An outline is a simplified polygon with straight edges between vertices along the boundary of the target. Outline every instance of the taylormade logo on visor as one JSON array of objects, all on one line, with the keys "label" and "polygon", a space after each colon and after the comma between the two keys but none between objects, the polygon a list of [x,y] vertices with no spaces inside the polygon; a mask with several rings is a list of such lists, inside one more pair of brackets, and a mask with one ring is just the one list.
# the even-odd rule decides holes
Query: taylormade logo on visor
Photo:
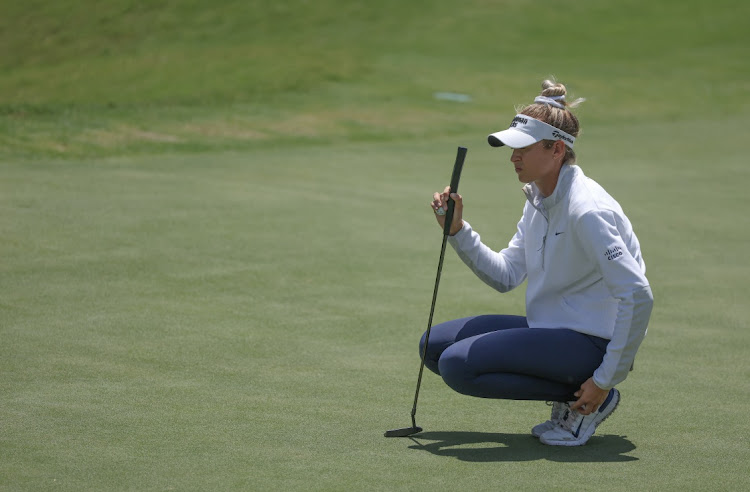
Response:
[{"label": "taylormade logo on visor", "polygon": [[571,143],[572,144],[574,143],[574,139],[566,133],[564,133],[559,130],[552,131],[552,135],[558,139],[561,139]]},{"label": "taylormade logo on visor", "polygon": [[568,147],[572,148],[575,141],[575,137],[551,125],[526,115],[517,114],[513,119],[508,129],[489,135],[488,142],[493,146],[501,146],[506,145],[512,148],[522,148],[528,146],[541,140],[562,140]]}]

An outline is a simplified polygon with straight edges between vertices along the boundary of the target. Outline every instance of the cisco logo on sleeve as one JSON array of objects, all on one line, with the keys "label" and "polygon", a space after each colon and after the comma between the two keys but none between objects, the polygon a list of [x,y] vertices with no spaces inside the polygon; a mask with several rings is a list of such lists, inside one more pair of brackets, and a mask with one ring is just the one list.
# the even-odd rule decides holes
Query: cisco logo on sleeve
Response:
[{"label": "cisco logo on sleeve", "polygon": [[622,248],[618,246],[613,247],[615,248],[607,249],[604,254],[605,256],[608,260],[613,260],[617,258],[622,256],[623,254]]}]

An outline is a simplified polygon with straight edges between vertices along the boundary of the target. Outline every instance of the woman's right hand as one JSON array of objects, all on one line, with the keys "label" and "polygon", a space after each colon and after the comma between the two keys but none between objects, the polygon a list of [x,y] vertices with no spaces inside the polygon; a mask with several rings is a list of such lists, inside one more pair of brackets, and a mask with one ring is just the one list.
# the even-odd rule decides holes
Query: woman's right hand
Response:
[{"label": "woman's right hand", "polygon": [[462,199],[461,195],[454,193],[450,193],[450,188],[448,185],[444,190],[442,194],[437,192],[433,193],[433,199],[431,205],[437,221],[443,231],[446,217],[445,213],[448,207],[447,204],[449,196],[455,202],[454,211],[450,231],[450,235],[452,236],[459,232],[463,226],[462,214],[463,208]]}]

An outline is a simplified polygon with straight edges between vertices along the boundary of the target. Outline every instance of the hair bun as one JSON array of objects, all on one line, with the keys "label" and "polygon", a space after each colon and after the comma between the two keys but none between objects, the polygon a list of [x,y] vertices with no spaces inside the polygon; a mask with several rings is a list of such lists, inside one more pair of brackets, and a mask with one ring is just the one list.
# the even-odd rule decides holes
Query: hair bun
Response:
[{"label": "hair bun", "polygon": [[566,87],[562,84],[549,79],[542,82],[542,91],[540,95],[547,97],[561,96],[565,96],[567,92]]}]

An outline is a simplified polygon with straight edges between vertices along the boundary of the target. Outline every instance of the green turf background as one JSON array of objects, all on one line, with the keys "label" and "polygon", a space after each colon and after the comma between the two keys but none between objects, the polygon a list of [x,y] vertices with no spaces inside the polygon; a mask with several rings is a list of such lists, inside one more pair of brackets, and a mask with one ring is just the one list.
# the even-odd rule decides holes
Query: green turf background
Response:
[{"label": "green turf background", "polygon": [[[0,1],[0,490],[746,490],[750,457],[749,327],[747,246],[750,172],[745,148],[750,68],[747,2],[543,1],[230,1]],[[578,111],[584,131],[577,145],[580,165],[620,201],[639,234],[657,306],[633,375],[621,385],[623,404],[584,448],[558,449],[542,446],[528,435],[529,428],[549,416],[544,404],[473,399],[454,394],[433,374],[425,374],[417,417],[426,432],[412,439],[383,439],[384,430],[407,425],[419,366],[416,343],[426,325],[441,237],[428,208],[429,196],[448,181],[457,145],[469,147],[461,188],[469,221],[498,250],[511,235],[524,201],[504,151],[487,147],[485,134],[506,126],[517,105],[530,102],[548,75],[555,75],[586,101]],[[482,312],[523,313],[523,288],[501,296],[477,281],[449,249],[444,267],[435,321]],[[440,90],[469,94],[467,104],[435,100]]]}]

